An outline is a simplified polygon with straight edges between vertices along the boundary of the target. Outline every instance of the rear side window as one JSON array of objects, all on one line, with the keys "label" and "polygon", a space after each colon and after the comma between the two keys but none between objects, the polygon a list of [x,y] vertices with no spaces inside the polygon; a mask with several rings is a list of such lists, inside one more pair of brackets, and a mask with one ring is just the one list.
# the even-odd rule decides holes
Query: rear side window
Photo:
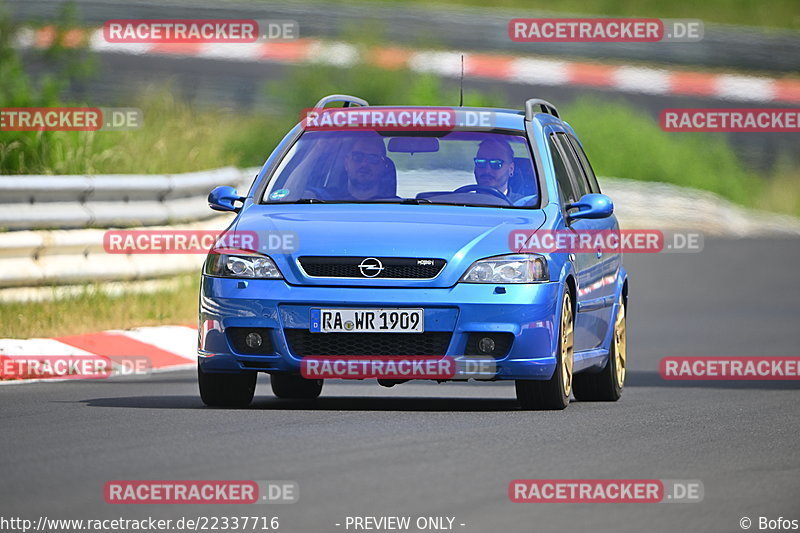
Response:
[{"label": "rear side window", "polygon": [[590,192],[590,189],[586,177],[579,161],[573,149],[571,148],[566,134],[562,133],[557,133],[556,137],[562,150],[562,155],[569,170],[573,181],[573,185],[578,198]]},{"label": "rear side window", "polygon": [[598,181],[591,165],[585,153],[577,139],[571,135],[568,135],[569,142],[577,155],[583,168],[585,174],[588,180],[589,188],[592,193],[601,193]]},{"label": "rear side window", "polygon": [[575,189],[570,177],[559,148],[556,143],[555,136],[551,135],[549,138],[549,146],[553,162],[557,182],[559,190],[559,194],[564,204],[571,203],[577,200]]}]

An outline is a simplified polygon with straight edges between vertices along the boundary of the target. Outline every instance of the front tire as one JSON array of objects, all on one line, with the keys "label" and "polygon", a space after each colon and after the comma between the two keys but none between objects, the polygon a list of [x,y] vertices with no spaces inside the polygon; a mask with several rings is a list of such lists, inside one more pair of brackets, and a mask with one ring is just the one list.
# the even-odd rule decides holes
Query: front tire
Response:
[{"label": "front tire", "polygon": [[241,408],[246,407],[252,402],[256,386],[257,372],[244,372],[235,374],[217,373],[204,373],[198,363],[198,382],[201,399],[205,405],[212,407],[232,407]]},{"label": "front tire", "polygon": [[516,395],[523,410],[562,410],[568,406],[573,381],[574,345],[574,315],[569,292],[565,291],[562,299],[558,349],[556,355],[556,367],[552,376],[548,381],[526,380],[516,380]]},{"label": "front tire", "polygon": [[599,373],[590,374],[584,373],[576,375],[574,381],[574,394],[576,399],[580,401],[617,401],[621,396],[627,369],[626,314],[624,300],[620,297],[608,362],[603,370]]},{"label": "front tire", "polygon": [[273,392],[276,397],[284,399],[316,399],[321,393],[323,384],[323,380],[319,379],[306,379],[301,376],[286,374],[272,374],[270,378]]}]

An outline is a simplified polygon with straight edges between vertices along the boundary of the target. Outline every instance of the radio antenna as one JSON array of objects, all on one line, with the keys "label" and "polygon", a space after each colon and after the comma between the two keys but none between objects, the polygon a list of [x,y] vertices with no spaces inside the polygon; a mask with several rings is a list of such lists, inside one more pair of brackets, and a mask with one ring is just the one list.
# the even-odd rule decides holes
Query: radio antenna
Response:
[{"label": "radio antenna", "polygon": [[460,89],[460,100],[459,107],[463,107],[463,92],[464,70],[464,56],[462,53],[461,58],[461,68]]}]

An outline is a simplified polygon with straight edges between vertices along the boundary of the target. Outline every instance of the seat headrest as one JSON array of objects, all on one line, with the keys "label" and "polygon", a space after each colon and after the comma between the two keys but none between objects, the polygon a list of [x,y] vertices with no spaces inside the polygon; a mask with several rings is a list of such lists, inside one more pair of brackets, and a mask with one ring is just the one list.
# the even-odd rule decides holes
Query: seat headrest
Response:
[{"label": "seat headrest", "polygon": [[515,168],[514,173],[509,180],[509,188],[515,192],[524,196],[535,195],[537,190],[535,182],[535,175],[532,161],[526,157],[515,157],[514,162]]},{"label": "seat headrest", "polygon": [[395,163],[390,158],[386,157],[385,159],[386,163],[386,170],[380,179],[381,179],[379,193],[381,197],[393,197],[397,195],[397,175]]}]

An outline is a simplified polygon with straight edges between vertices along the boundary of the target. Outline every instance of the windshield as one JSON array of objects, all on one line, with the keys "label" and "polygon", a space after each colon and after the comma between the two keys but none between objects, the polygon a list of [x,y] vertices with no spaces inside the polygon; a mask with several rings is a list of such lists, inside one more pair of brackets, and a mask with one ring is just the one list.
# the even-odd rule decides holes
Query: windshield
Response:
[{"label": "windshield", "polygon": [[444,134],[382,135],[372,131],[306,131],[288,152],[275,172],[262,197],[264,203],[320,202],[339,203],[409,203],[531,208],[539,205],[539,189],[528,145],[525,136],[499,133],[457,131]]}]

